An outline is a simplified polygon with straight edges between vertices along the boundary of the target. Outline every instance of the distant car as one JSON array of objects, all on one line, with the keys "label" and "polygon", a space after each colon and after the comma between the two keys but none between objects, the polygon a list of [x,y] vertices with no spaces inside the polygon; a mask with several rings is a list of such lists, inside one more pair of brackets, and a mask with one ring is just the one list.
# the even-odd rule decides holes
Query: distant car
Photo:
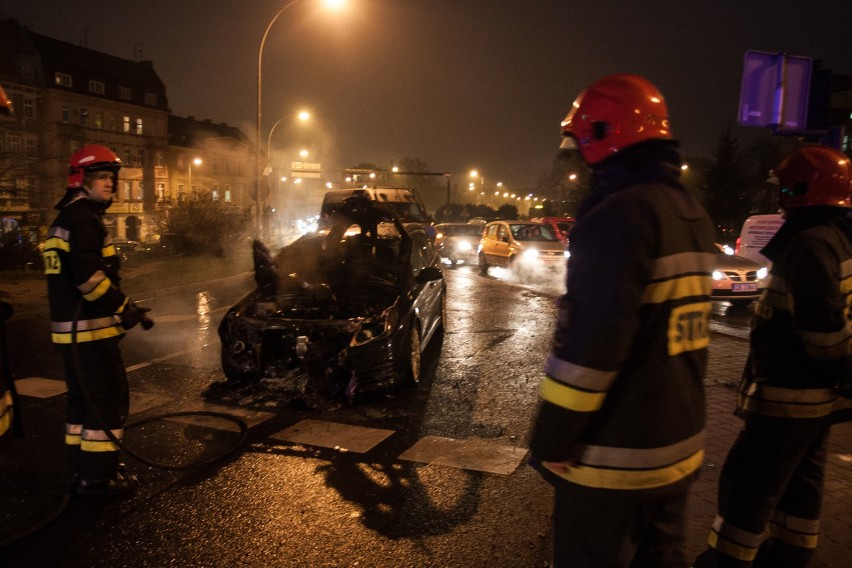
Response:
[{"label": "distant car", "polygon": [[766,284],[768,273],[768,267],[734,254],[730,247],[725,247],[717,244],[716,264],[713,274],[713,284],[712,299],[730,301],[734,306],[744,307],[760,297]]},{"label": "distant car", "polygon": [[256,289],[227,311],[218,329],[221,345],[221,362],[225,376],[234,383],[275,382],[278,390],[300,398],[312,392],[332,398],[346,398],[395,385],[418,382],[421,377],[421,354],[427,344],[445,328],[446,292],[439,254],[420,223],[403,223],[395,216],[393,222],[371,223],[376,216],[360,203],[355,211],[342,206],[332,226],[302,236],[273,256],[263,243],[253,242]]},{"label": "distant car", "polygon": [[576,221],[573,217],[539,217],[531,219],[532,222],[538,222],[548,225],[555,233],[560,240],[567,244],[568,240],[568,236]]},{"label": "distant car", "polygon": [[485,226],[478,250],[479,266],[481,275],[487,275],[489,267],[497,266],[509,269],[520,277],[544,268],[555,270],[564,268],[568,256],[564,244],[547,225],[525,221],[493,221]]},{"label": "distant car", "polygon": [[471,264],[477,261],[477,250],[482,233],[482,228],[479,224],[459,223],[442,223],[435,226],[436,232],[435,245],[442,257],[446,259],[452,266],[461,263]]},{"label": "distant car", "polygon": [[118,256],[120,257],[122,261],[126,261],[136,253],[146,251],[149,247],[143,244],[138,241],[125,239],[126,238],[114,238],[111,243],[114,247]]}]

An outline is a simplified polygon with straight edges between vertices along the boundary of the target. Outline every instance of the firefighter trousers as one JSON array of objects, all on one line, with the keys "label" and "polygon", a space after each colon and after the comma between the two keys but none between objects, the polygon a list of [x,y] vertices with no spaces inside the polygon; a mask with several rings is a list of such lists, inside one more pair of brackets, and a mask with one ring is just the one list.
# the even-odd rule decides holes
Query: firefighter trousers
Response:
[{"label": "firefighter trousers", "polygon": [[69,459],[69,476],[92,481],[110,480],[116,476],[119,460],[119,447],[108,437],[107,430],[120,440],[123,433],[122,429],[129,413],[129,387],[123,362],[117,341],[106,341],[94,348],[87,346],[78,350],[80,369],[75,362],[71,349],[64,349],[63,353],[67,388],[66,425],[65,443]]},{"label": "firefighter trousers", "polygon": [[685,568],[688,564],[685,553],[687,527],[686,506],[690,481],[684,480],[671,487],[659,490],[639,491],[604,490],[585,487],[560,481],[555,483],[553,567],[594,568],[600,567],[615,568]]},{"label": "firefighter trousers", "polygon": [[824,486],[824,477],[830,425],[827,419],[793,419],[758,416],[747,418],[744,427],[731,449],[721,472],[718,493],[718,513],[709,537],[709,548],[696,561],[695,568],[728,567],[805,567],[813,556],[817,543]]}]

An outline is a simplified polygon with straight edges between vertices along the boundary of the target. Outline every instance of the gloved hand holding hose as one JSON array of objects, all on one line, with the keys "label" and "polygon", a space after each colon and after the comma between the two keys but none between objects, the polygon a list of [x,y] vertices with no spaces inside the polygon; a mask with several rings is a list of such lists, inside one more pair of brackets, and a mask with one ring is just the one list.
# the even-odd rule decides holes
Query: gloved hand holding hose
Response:
[{"label": "gloved hand holding hose", "polygon": [[154,321],[149,319],[146,314],[152,309],[140,306],[134,302],[128,301],[124,308],[119,314],[121,324],[124,329],[128,330],[134,327],[138,324],[142,325],[143,329],[148,330],[154,326]]}]

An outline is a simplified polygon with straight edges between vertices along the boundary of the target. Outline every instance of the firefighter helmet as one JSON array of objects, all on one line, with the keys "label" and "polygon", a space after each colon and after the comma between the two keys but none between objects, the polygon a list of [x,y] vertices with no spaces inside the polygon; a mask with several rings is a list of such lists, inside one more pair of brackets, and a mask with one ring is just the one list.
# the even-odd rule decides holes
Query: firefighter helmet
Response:
[{"label": "firefighter helmet", "polygon": [[593,165],[626,148],[643,141],[655,139],[668,140],[672,138],[669,126],[668,110],[662,94],[657,87],[641,76],[628,74],[617,74],[601,79],[587,88],[577,97],[562,125],[562,135],[572,139],[586,162]]},{"label": "firefighter helmet", "polygon": [[91,144],[82,147],[73,153],[69,161],[68,179],[67,188],[82,188],[85,171],[91,171],[105,170],[113,172],[115,178],[121,166],[121,161],[115,153],[103,146],[95,144]]},{"label": "firefighter helmet", "polygon": [[809,146],[795,151],[783,160],[774,173],[779,183],[779,205],[784,209],[814,206],[830,206],[852,208],[852,164],[849,157],[831,147],[817,146]]}]

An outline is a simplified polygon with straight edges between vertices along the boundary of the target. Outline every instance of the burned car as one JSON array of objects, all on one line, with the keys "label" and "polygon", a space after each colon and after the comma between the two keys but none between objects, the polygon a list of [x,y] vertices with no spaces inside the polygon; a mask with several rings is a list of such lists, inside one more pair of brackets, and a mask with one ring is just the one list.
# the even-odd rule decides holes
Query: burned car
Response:
[{"label": "burned car", "polygon": [[253,243],[256,289],[227,311],[219,327],[222,366],[229,383],[259,382],[274,385],[297,396],[308,392],[349,399],[366,392],[419,381],[421,374],[421,355],[429,341],[442,332],[445,319],[445,286],[439,256],[421,224],[401,222],[393,211],[355,197],[336,213],[331,226],[318,232],[305,234],[273,256],[259,240]]}]

